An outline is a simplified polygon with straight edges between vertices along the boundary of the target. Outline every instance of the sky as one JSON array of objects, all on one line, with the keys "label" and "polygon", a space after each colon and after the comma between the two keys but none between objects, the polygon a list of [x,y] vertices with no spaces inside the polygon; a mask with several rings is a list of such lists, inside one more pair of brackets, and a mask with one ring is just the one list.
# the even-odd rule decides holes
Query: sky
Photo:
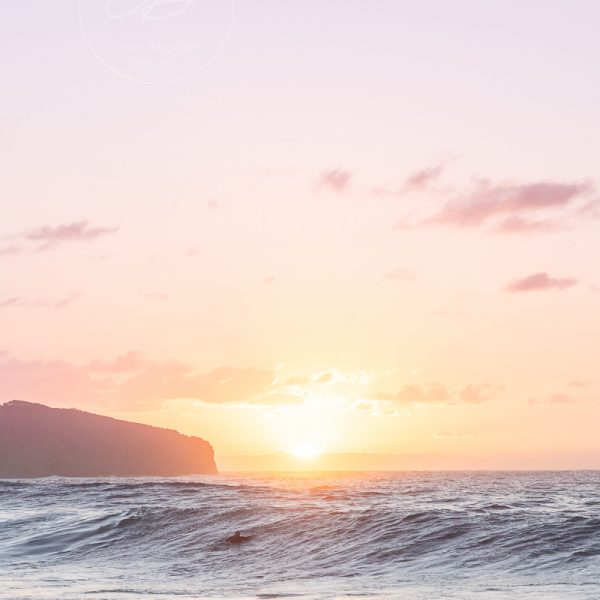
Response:
[{"label": "sky", "polygon": [[600,154],[598,3],[584,0],[479,2],[327,0],[296,2],[233,0],[108,0],[104,2],[22,0],[2,5],[0,23],[3,91],[0,101],[0,199],[0,402],[18,399],[83,410],[174,429],[209,439],[223,465],[253,468],[290,454],[317,468],[319,452],[339,456],[339,464],[412,468],[600,468],[599,407],[600,198],[597,158]]}]

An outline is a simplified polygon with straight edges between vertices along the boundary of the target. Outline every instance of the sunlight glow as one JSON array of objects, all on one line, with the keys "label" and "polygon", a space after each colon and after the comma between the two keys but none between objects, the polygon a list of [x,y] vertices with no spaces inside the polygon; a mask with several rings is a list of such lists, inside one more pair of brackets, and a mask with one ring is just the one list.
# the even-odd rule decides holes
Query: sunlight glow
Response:
[{"label": "sunlight glow", "polygon": [[297,445],[292,449],[291,454],[295,457],[302,460],[312,460],[320,456],[322,452],[320,448],[315,445],[311,443],[305,442],[307,443],[301,443]]}]

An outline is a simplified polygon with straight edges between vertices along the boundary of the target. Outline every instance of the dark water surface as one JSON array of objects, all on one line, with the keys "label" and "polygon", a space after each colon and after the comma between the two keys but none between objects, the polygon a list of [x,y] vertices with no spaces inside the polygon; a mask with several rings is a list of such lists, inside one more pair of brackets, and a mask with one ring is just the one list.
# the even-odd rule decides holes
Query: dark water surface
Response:
[{"label": "dark water surface", "polygon": [[[221,476],[189,479],[86,479],[0,480],[0,599],[89,599],[280,598],[376,598],[495,600],[600,599],[600,472],[470,473],[408,473]],[[224,542],[236,529],[253,538],[238,546]]]}]

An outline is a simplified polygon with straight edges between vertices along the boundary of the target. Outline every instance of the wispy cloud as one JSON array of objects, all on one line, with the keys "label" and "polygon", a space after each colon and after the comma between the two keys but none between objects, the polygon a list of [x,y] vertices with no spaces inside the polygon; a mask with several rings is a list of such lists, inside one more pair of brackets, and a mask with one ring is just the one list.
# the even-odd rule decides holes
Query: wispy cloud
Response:
[{"label": "wispy cloud", "polygon": [[[88,221],[79,221],[53,226],[44,226],[33,229],[11,237],[18,239],[23,243],[32,246],[37,253],[56,248],[62,244],[78,242],[76,243],[90,242],[102,237],[115,233],[119,228],[100,227],[91,225]],[[27,250],[22,247],[13,245],[4,248],[4,252],[20,253]]]},{"label": "wispy cloud", "polygon": [[595,191],[595,186],[589,181],[566,183],[551,181],[541,181],[529,183],[497,183],[484,179],[478,179],[471,190],[457,195],[455,199],[448,201],[436,212],[425,218],[400,222],[397,226],[402,229],[411,229],[435,226],[465,229],[482,229],[497,233],[514,234],[538,233],[557,231],[569,228],[584,217],[582,206],[577,204],[589,198]]},{"label": "wispy cloud", "polygon": [[423,191],[440,178],[444,170],[444,164],[437,164],[439,165],[430,166],[414,172],[409,175],[404,185],[404,191]]},{"label": "wispy cloud", "polygon": [[325,188],[338,193],[344,192],[349,186],[351,181],[352,173],[349,171],[341,169],[334,169],[332,170],[324,171],[319,177],[317,183],[317,189]]},{"label": "wispy cloud", "polygon": [[315,376],[313,379],[316,383],[323,384],[328,384],[333,382],[334,380],[334,375],[332,372],[326,371],[328,372],[321,373]]},{"label": "wispy cloud", "polygon": [[442,175],[445,169],[445,163],[439,163],[411,172],[402,184],[396,186],[389,184],[373,187],[372,191],[375,195],[382,196],[392,196],[399,197],[409,193],[417,193],[424,192],[430,189],[432,185],[438,181]]},{"label": "wispy cloud", "polygon": [[384,274],[384,278],[391,281],[400,282],[410,282],[416,280],[417,274],[413,270],[402,268],[396,268],[389,271]]},{"label": "wispy cloud", "polygon": [[89,372],[96,373],[131,373],[142,369],[149,365],[149,361],[139,352],[131,351],[111,361],[105,361],[95,360],[88,364],[86,368]]},{"label": "wispy cloud", "polygon": [[435,383],[426,385],[408,385],[401,388],[397,391],[393,393],[379,393],[378,399],[390,401],[397,403],[444,403],[453,401],[453,397],[447,388],[440,384]]},{"label": "wispy cloud", "polygon": [[23,361],[5,354],[0,357],[0,400],[5,401],[16,399],[27,400],[37,402],[51,402],[70,403],[77,405],[100,397],[102,382],[95,383],[89,373],[84,369],[59,360],[46,361],[42,360]]},{"label": "wispy cloud", "polygon": [[268,285],[266,286],[272,285],[276,282],[276,278],[273,276],[269,276],[262,278],[260,282],[264,285]]},{"label": "wispy cloud", "polygon": [[100,227],[93,227],[86,221],[77,221],[53,227],[47,225],[24,233],[21,238],[34,242],[38,242],[42,244],[37,250],[40,251],[56,247],[60,244],[67,242],[88,242],[103,236],[116,232],[118,228]]},{"label": "wispy cloud", "polygon": [[528,402],[532,405],[548,404],[561,405],[569,405],[581,403],[587,400],[564,393],[555,393],[546,398],[538,400],[531,397]]},{"label": "wispy cloud", "polygon": [[569,228],[566,223],[556,219],[546,219],[539,220],[520,217],[522,216],[509,216],[501,221],[497,226],[495,231],[498,233],[515,234],[540,233],[547,233],[560,231]]},{"label": "wispy cloud", "polygon": [[454,403],[480,404],[492,400],[496,395],[498,388],[489,384],[469,385],[456,392],[451,390],[444,385],[437,383],[432,383],[428,384],[415,384],[407,385],[392,393],[382,393],[378,394],[377,399],[400,404],[431,404]]},{"label": "wispy cloud", "polygon": [[11,297],[0,300],[0,308],[37,308],[60,309],[64,308],[70,305],[77,297],[76,295],[71,295],[58,300],[52,301],[41,299],[29,300],[19,296]]},{"label": "wispy cloud", "polygon": [[298,403],[298,398],[286,390],[273,386],[274,371],[254,368],[221,367],[205,373],[199,372],[191,365],[177,361],[153,361],[136,352],[131,351],[111,361],[96,360],[80,366],[61,361],[21,361],[6,354],[0,355],[0,401],[16,398],[34,401],[43,401],[110,404],[119,409],[136,410],[146,410],[156,408],[173,399],[186,399],[215,404],[273,404],[278,400],[283,403]]},{"label": "wispy cloud", "polygon": [[581,206],[576,213],[580,216],[590,220],[600,220],[600,200],[594,199]]},{"label": "wispy cloud", "polygon": [[520,279],[516,279],[506,286],[506,291],[516,293],[550,290],[564,290],[577,285],[577,279],[568,277],[564,278],[560,278],[552,277],[545,272],[539,272]]},{"label": "wispy cloud", "polygon": [[398,414],[402,407],[413,404],[480,404],[492,400],[500,388],[488,384],[478,385],[472,384],[453,390],[439,383],[406,385],[392,393],[377,393],[373,386],[379,386],[388,375],[382,374],[380,379],[373,374],[362,371],[319,370],[308,373],[287,374],[278,369],[224,366],[202,372],[190,364],[175,360],[153,360],[136,351],[130,351],[111,360],[95,360],[79,366],[62,361],[19,360],[0,351],[0,401],[16,398],[30,401],[100,405],[117,410],[139,411],[152,410],[167,406],[174,401],[187,401],[203,404],[230,406],[281,407],[307,402],[333,402],[350,410],[369,410],[377,414]]},{"label": "wispy cloud", "polygon": [[461,401],[471,404],[480,404],[492,400],[498,391],[498,388],[489,384],[483,384],[481,385],[468,385],[461,390],[459,394]]},{"label": "wispy cloud", "polygon": [[494,217],[506,215],[513,216],[517,214],[564,206],[591,190],[590,184],[586,182],[574,184],[568,184],[552,182],[541,182],[526,184],[493,184],[488,181],[480,181],[469,197],[446,204],[440,213],[432,218],[430,222],[462,226],[478,226]]},{"label": "wispy cloud", "polygon": [[23,249],[17,245],[12,244],[0,248],[0,257],[15,256],[23,253]]},{"label": "wispy cloud", "polygon": [[119,390],[121,400],[128,405],[145,404],[179,398],[195,399],[208,403],[260,403],[261,398],[269,393],[274,377],[273,371],[251,368],[221,367],[207,373],[196,373],[191,366],[178,362],[152,363],[146,369],[126,380]]},{"label": "wispy cloud", "polygon": [[575,380],[570,382],[569,381],[569,386],[575,388],[586,388],[591,386],[595,384],[593,381],[587,381]]},{"label": "wispy cloud", "polygon": [[202,245],[198,244],[189,248],[186,252],[186,256],[190,258],[196,257],[200,255],[204,252],[204,248]]}]

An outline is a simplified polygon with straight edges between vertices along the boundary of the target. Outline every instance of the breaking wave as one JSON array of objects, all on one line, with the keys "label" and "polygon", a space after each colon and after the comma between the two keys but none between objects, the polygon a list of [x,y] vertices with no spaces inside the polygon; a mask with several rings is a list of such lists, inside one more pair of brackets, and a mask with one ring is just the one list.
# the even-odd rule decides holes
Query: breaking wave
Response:
[{"label": "breaking wave", "polygon": [[[0,481],[0,588],[9,590],[0,599],[34,587],[42,598],[50,580],[55,582],[47,598],[94,597],[139,597],[139,593],[193,597],[216,596],[278,597],[288,594],[323,597],[333,594],[393,595],[403,588],[412,589],[412,598],[431,597],[432,588],[444,589],[445,597],[459,599],[461,593],[506,595],[515,599],[544,590],[541,597],[563,598],[600,597],[600,473],[447,473],[349,474],[225,477],[186,480],[150,479]],[[250,542],[235,547],[225,541],[236,529],[251,537]],[[56,580],[65,582],[65,588],[56,587]]]}]

